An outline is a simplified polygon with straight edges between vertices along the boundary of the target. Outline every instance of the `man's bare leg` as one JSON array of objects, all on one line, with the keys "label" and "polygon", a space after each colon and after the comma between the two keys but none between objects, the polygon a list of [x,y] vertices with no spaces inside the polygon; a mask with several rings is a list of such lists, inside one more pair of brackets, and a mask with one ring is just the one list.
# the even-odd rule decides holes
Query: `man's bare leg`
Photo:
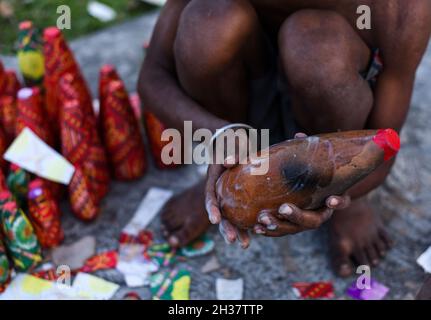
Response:
[{"label": "man's bare leg", "polygon": [[[231,122],[245,122],[247,117],[249,80],[262,76],[265,72],[265,53],[263,37],[255,11],[246,0],[194,0],[189,3],[184,10],[180,19],[175,43],[173,47],[179,83],[188,95],[209,111],[219,117]],[[168,241],[174,246],[183,246],[196,238],[205,231],[210,225],[204,204],[204,183],[200,182],[171,200],[162,211],[162,221]]]},{"label": "man's bare leg", "polygon": [[[368,84],[359,74],[367,68],[370,57],[370,50],[343,17],[333,12],[314,10],[303,10],[294,14],[287,19],[280,31],[279,42],[282,62],[293,96],[293,111],[296,119],[300,126],[305,129],[307,134],[313,134],[343,130],[364,129],[373,104],[373,94]],[[332,254],[332,260],[336,273],[342,276],[349,276],[353,271],[352,257],[358,264],[376,265],[389,248],[390,242],[385,233],[379,216],[373,211],[365,198],[355,199],[348,209],[336,212],[330,221],[330,246]]]}]

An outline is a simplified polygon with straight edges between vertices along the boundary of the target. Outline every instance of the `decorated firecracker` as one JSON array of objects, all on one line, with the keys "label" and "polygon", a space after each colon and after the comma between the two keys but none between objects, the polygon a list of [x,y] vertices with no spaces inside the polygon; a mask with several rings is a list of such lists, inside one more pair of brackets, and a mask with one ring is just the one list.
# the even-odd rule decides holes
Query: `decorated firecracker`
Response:
[{"label": "decorated firecracker", "polygon": [[18,97],[17,113],[16,124],[16,135],[19,135],[24,128],[29,128],[40,138],[49,145],[54,146],[54,136],[51,132],[50,128],[50,124],[47,119],[43,108],[43,101],[40,90],[37,86],[32,88],[24,88],[18,91]]},{"label": "decorated firecracker", "polygon": [[26,86],[34,86],[42,84],[44,73],[44,61],[42,41],[38,32],[31,21],[24,21],[19,24],[18,45],[18,52],[17,56],[19,68],[23,76]]},{"label": "decorated firecracker", "polygon": [[168,164],[163,163],[162,158],[162,151],[165,146],[171,142],[167,141],[162,141],[161,139],[163,131],[167,128],[165,126],[152,112],[144,111],[144,118],[146,130],[150,145],[151,150],[155,163],[160,169],[173,168],[177,167],[177,164]]},{"label": "decorated firecracker", "polygon": [[111,81],[108,85],[107,90],[102,90],[103,102],[105,103],[101,104],[100,115],[100,120],[103,137],[108,153],[115,178],[121,180],[129,180],[139,178],[144,174],[147,167],[145,155],[145,149],[138,122],[132,109],[126,89],[121,81]]},{"label": "decorated firecracker", "polygon": [[101,110],[105,105],[105,99],[107,95],[108,85],[113,81],[120,81],[120,78],[114,66],[110,65],[111,64],[107,64],[102,66],[100,70],[99,83],[99,110]]},{"label": "decorated firecracker", "polygon": [[16,97],[17,92],[18,92],[21,87],[21,85],[18,79],[15,71],[11,70],[6,70],[5,72],[5,76],[6,80],[4,88],[3,95],[8,96]]},{"label": "decorated firecracker", "polygon": [[0,194],[0,229],[4,238],[4,242],[8,252],[13,262],[15,269],[19,271],[25,272],[30,270],[36,266],[42,261],[41,248],[33,228],[23,211],[19,208],[12,195],[9,191],[2,191]]},{"label": "decorated firecracker", "polygon": [[[103,146],[96,126],[97,122],[93,112],[88,110],[89,106],[82,102],[76,88],[74,77],[70,74],[65,74],[60,80],[60,95],[63,106],[73,100],[76,101],[74,110],[70,109],[62,113],[62,121],[69,121],[68,117],[75,120],[74,128],[77,129],[76,134],[80,134],[80,139],[75,142],[81,144],[86,144],[85,148],[86,152],[80,164],[85,175],[89,178],[89,182],[94,193],[94,199],[98,204],[109,190],[110,175],[108,163],[105,150]],[[64,145],[66,149],[71,146]],[[73,159],[72,163],[77,164]]]},{"label": "decorated firecracker", "polygon": [[16,103],[16,97],[17,93],[20,88],[20,84],[18,80],[14,71],[10,70],[5,71],[0,61],[0,124],[4,131],[7,141],[7,145],[11,142],[15,136]]},{"label": "decorated firecracker", "polygon": [[12,142],[15,137],[16,120],[17,112],[17,102],[16,97],[9,96],[5,95],[5,96],[0,97],[0,123],[3,128],[8,144]]},{"label": "decorated firecracker", "polygon": [[28,173],[23,169],[16,165],[12,163],[10,166],[10,170],[7,179],[7,185],[9,190],[13,196],[20,208],[25,209],[27,208],[27,201],[28,185],[30,177]]},{"label": "decorated firecracker", "polygon": [[[49,27],[44,30],[43,39],[44,40],[43,51],[45,59],[45,68],[44,85],[46,92],[46,109],[50,120],[54,123],[58,124],[59,114],[61,104],[60,97],[59,83],[62,76],[69,73],[74,77],[75,84],[74,86],[79,97],[78,99],[85,109],[92,112],[92,101],[90,93],[78,65],[61,32],[57,27]],[[59,126],[55,130],[59,130]]]},{"label": "decorated firecracker", "polygon": [[62,105],[61,120],[61,129],[62,153],[75,167],[75,173],[69,185],[69,196],[72,209],[75,215],[81,219],[86,221],[95,219],[99,212],[98,203],[98,196],[90,182],[90,175],[88,175],[84,167],[88,161],[88,156],[90,152],[91,143],[90,134],[91,133],[84,119],[85,115],[80,106],[78,100],[68,100]]},{"label": "decorated firecracker", "polygon": [[2,240],[2,236],[0,234],[0,293],[2,293],[6,288],[11,278],[11,267],[7,256],[5,247]]},{"label": "decorated firecracker", "polygon": [[75,166],[75,172],[73,176],[69,185],[69,195],[70,203],[73,213],[80,219],[84,221],[92,221],[98,216],[100,209],[95,198],[94,192],[92,194],[91,188],[88,177],[84,175],[83,170],[79,167]]},{"label": "decorated firecracker", "polygon": [[6,75],[4,67],[2,62],[0,59],[0,97],[4,95],[4,92],[6,84]]},{"label": "decorated firecracker", "polygon": [[28,200],[29,216],[34,228],[39,241],[43,248],[51,248],[60,244],[64,238],[64,234],[61,226],[59,205],[52,194],[48,186],[44,180],[37,178],[29,183]]},{"label": "decorated firecracker", "polygon": [[0,175],[2,172],[6,172],[7,168],[7,163],[3,158],[3,156],[7,148],[7,144],[8,146],[6,135],[1,127],[0,128]]}]

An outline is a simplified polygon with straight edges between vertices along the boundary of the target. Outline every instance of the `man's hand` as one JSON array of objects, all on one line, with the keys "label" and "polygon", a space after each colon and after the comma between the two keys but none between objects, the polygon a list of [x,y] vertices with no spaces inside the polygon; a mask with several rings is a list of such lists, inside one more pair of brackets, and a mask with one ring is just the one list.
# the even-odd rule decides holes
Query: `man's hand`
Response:
[{"label": "man's hand", "polygon": [[[350,205],[350,196],[329,196],[326,202],[326,206],[321,209],[316,211],[302,210],[292,204],[286,203],[281,206],[278,211],[263,210],[258,217],[258,222],[252,230],[257,234],[273,237],[278,237],[318,228],[332,216],[333,211],[343,209]],[[205,204],[209,219],[214,224],[219,224],[219,229],[226,242],[231,244],[238,240],[242,248],[247,248],[250,243],[250,238],[248,231],[239,229],[228,221],[222,218],[221,212],[216,195],[216,182],[224,171],[237,165],[240,162],[230,156],[228,157],[223,165],[214,164],[209,166],[207,175]],[[297,133],[294,138],[298,139],[308,137],[302,133]]]}]

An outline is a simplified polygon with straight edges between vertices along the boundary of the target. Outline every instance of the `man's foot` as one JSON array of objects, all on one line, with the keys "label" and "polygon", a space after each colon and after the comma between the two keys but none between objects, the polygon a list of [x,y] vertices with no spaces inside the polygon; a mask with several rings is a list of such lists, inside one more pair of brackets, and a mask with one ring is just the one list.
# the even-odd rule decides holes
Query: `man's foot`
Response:
[{"label": "man's foot", "polygon": [[200,236],[207,230],[210,224],[205,208],[204,196],[205,182],[203,181],[173,197],[164,207],[161,214],[162,226],[164,230],[164,234],[171,246],[176,247],[180,247],[186,245]]},{"label": "man's foot", "polygon": [[416,298],[416,300],[431,300],[431,276],[429,276],[422,287],[418,294]]},{"label": "man's foot", "polygon": [[357,199],[346,209],[335,212],[329,223],[329,233],[331,255],[332,263],[336,273],[340,276],[345,277],[350,276],[354,271],[352,262],[361,265],[376,266],[392,246],[392,241],[384,230],[382,222],[378,214],[375,213],[365,199]]}]

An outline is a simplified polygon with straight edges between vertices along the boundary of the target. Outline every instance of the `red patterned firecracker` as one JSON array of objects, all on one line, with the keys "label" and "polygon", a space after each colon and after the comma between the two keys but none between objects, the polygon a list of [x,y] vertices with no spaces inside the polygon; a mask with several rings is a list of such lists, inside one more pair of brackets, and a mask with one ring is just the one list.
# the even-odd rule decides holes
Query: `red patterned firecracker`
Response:
[{"label": "red patterned firecracker", "polygon": [[[75,111],[67,110],[73,113],[72,118],[74,118],[74,127],[78,126],[81,128],[75,132],[83,137],[77,140],[81,144],[85,142],[87,144],[82,152],[85,151],[84,158],[82,158],[82,168],[85,174],[89,178],[89,182],[96,195],[95,200],[98,202],[105,196],[109,188],[110,176],[108,164],[104,147],[101,143],[96,125],[96,117],[83,107],[76,89],[74,77],[70,74],[65,74],[60,80],[60,95],[63,107],[72,100],[77,101]],[[67,111],[66,114],[62,119],[68,121]],[[77,164],[74,159],[70,159],[72,163]],[[77,150],[80,154],[81,151]]]},{"label": "red patterned firecracker", "polygon": [[156,164],[160,169],[174,168],[178,166],[177,164],[171,164],[167,165],[163,163],[162,158],[162,151],[165,146],[171,142],[167,141],[162,141],[161,138],[163,131],[166,129],[164,125],[153,113],[148,111],[144,111],[144,118],[146,130],[150,145],[153,156]]},{"label": "red patterned firecracker", "polygon": [[4,96],[0,97],[0,123],[5,133],[8,143],[12,142],[15,136],[16,121],[17,111],[17,102],[16,97],[8,96]]},{"label": "red patterned firecracker", "polygon": [[21,87],[21,86],[20,82],[19,82],[15,71],[11,70],[6,70],[5,73],[6,80],[4,89],[3,94],[3,95],[15,97],[18,91]]},{"label": "red patterned firecracker", "polygon": [[108,85],[113,81],[120,81],[120,78],[114,66],[107,64],[102,66],[100,70],[99,83],[99,98],[100,110],[105,104],[105,99],[107,95]]},{"label": "red patterned firecracker", "polygon": [[90,92],[80,71],[79,67],[60,30],[55,27],[49,27],[44,30],[43,38],[44,42],[43,52],[45,59],[45,67],[44,86],[46,90],[46,109],[50,120],[54,123],[58,123],[59,111],[60,106],[58,85],[61,77],[67,73],[71,73],[75,79],[76,83],[75,88],[79,96],[79,100],[82,104],[87,106],[86,110],[92,111],[92,101]]},{"label": "red patterned firecracker", "polygon": [[7,142],[7,138],[1,127],[0,128],[0,173],[5,173],[7,169],[8,165],[6,161],[3,158],[3,156],[5,152],[7,149],[8,144]]},{"label": "red patterned firecracker", "polygon": [[92,192],[88,181],[88,177],[84,175],[83,170],[79,167],[75,166],[75,173],[69,185],[69,197],[72,210],[75,215],[80,219],[85,221],[89,221],[94,220],[98,216],[99,212],[99,208]]},{"label": "red patterned firecracker", "polygon": [[0,97],[4,95],[4,92],[6,84],[6,75],[4,67],[2,62],[0,59]]},{"label": "red patterned firecracker", "polygon": [[5,176],[1,170],[0,171],[0,192],[4,191],[8,191],[7,183],[6,180]]},{"label": "red patterned firecracker", "polygon": [[298,282],[291,285],[295,288],[295,292],[299,297],[306,298],[335,298],[333,286],[331,282],[313,282],[309,283],[303,282]]},{"label": "red patterned firecracker", "polygon": [[43,248],[51,248],[60,244],[64,238],[64,234],[61,226],[60,215],[60,210],[58,204],[44,180],[37,178],[29,183],[28,199],[29,215],[39,241]]},{"label": "red patterned firecracker", "polygon": [[53,146],[54,142],[53,134],[51,134],[47,120],[43,108],[43,102],[39,88],[34,87],[32,88],[24,88],[18,91],[18,97],[17,113],[16,124],[16,135],[19,135],[24,128],[27,127],[32,130],[35,134],[49,145]]},{"label": "red patterned firecracker", "polygon": [[130,104],[129,98],[126,89],[121,81],[112,81],[108,86],[104,100],[100,110],[100,120],[103,137],[108,153],[115,178],[122,180],[129,180],[138,178],[142,176],[147,168],[144,145],[138,123]]},{"label": "red patterned firecracker", "polygon": [[91,185],[89,177],[84,167],[88,159],[91,145],[90,132],[84,118],[84,114],[79,105],[78,100],[71,100],[65,102],[62,107],[61,118],[61,130],[62,154],[75,166],[76,171],[69,186],[69,195],[72,209],[76,216],[84,220],[90,220],[95,219],[99,211],[98,205],[98,198]]}]

